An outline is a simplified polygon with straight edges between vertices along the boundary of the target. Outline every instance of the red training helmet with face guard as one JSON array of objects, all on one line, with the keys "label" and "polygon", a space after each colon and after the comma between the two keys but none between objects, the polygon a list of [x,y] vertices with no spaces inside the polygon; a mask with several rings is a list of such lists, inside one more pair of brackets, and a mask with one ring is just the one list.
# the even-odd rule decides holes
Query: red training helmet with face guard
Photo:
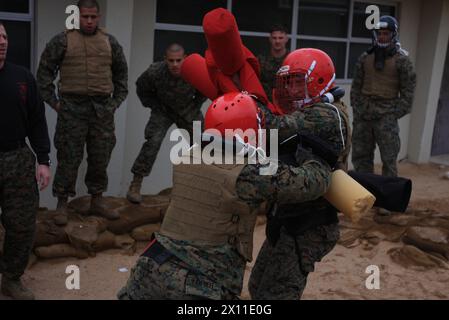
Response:
[{"label": "red training helmet with face guard", "polygon": [[302,107],[318,102],[322,96],[334,87],[335,78],[336,78],[334,65],[330,57],[324,52],[318,49],[308,48],[294,50],[286,57],[276,76],[276,87],[274,91],[274,103],[285,113],[291,113]]}]

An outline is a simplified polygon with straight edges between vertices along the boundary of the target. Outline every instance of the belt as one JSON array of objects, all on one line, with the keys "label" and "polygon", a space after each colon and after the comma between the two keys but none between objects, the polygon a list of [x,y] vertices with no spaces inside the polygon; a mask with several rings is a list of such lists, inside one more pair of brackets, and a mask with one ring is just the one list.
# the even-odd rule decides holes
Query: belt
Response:
[{"label": "belt", "polygon": [[26,142],[24,141],[15,141],[15,142],[3,144],[0,144],[0,152],[3,153],[14,151],[18,149],[20,149],[26,146]]}]

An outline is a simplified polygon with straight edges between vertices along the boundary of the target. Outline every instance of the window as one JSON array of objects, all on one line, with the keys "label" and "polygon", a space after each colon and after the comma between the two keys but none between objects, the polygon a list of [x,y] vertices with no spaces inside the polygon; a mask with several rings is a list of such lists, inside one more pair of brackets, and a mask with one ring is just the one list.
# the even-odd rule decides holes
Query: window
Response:
[{"label": "window", "polygon": [[30,11],[30,4],[28,0],[17,0],[11,1],[5,0],[1,0],[0,3],[0,12],[20,13],[24,14],[28,14]]},{"label": "window", "polygon": [[157,4],[154,53],[155,60],[160,60],[167,45],[173,42],[178,42],[184,46],[188,54],[195,52],[203,54],[207,46],[201,25],[204,14],[215,8],[221,7],[229,9],[235,16],[244,43],[255,55],[264,54],[269,50],[268,36],[271,26],[275,24],[280,24],[285,26],[289,32],[290,40],[289,45],[290,51],[297,48],[312,47],[326,51],[332,58],[336,67],[337,79],[345,81],[351,79],[354,66],[361,53],[368,49],[371,44],[371,35],[365,26],[365,21],[368,16],[365,12],[366,6],[374,4],[379,7],[381,15],[387,14],[397,17],[397,5],[394,1],[381,0],[235,0],[158,0]]},{"label": "window", "polygon": [[205,14],[214,9],[220,7],[227,8],[227,0],[216,0],[212,1],[208,0],[159,0],[157,3],[157,12],[155,32],[154,61],[159,61],[163,59],[166,48],[172,43],[178,43],[184,47],[187,55],[197,52],[203,54],[207,47],[207,43],[202,30],[202,21]]},{"label": "window", "polygon": [[297,32],[299,35],[318,36],[346,38],[349,12],[350,0],[317,0],[313,1],[299,1],[298,28]]},{"label": "window", "polygon": [[2,20],[7,31],[9,39],[9,46],[8,50],[7,61],[20,65],[32,70],[34,66],[31,60],[33,48],[33,12],[34,0],[17,0],[13,1],[7,0],[0,0],[0,20]]},{"label": "window", "polygon": [[232,0],[232,11],[235,17],[240,30],[244,31],[248,31],[268,33],[274,24],[281,24],[289,30],[291,29],[292,17],[293,0],[282,1],[276,0],[267,1],[253,0]]},{"label": "window", "polygon": [[166,48],[173,43],[177,43],[181,44],[184,48],[187,54],[198,52],[204,53],[207,47],[207,43],[203,33],[195,32],[183,32],[164,30],[156,30],[155,37],[157,40],[155,43],[154,52],[154,60],[159,61],[163,60]]},{"label": "window", "polygon": [[297,48],[316,48],[322,50],[328,54],[332,59],[334,63],[336,70],[336,78],[340,79],[344,78],[345,68],[344,69],[345,64],[346,44],[342,42],[323,41],[313,40],[303,40],[299,39]]},{"label": "window", "polygon": [[212,1],[208,0],[165,0],[161,1],[157,1],[157,22],[159,23],[201,26],[204,15],[208,12],[218,7],[222,7],[226,8],[226,0],[216,0]]}]

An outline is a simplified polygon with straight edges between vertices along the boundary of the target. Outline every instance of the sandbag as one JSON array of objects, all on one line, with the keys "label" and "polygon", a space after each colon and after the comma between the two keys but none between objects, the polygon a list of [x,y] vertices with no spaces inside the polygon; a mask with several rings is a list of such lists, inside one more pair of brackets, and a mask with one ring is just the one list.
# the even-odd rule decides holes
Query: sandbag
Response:
[{"label": "sandbag", "polygon": [[99,233],[97,240],[93,243],[91,248],[96,252],[98,252],[110,249],[122,249],[126,253],[131,254],[135,252],[136,248],[136,241],[127,234],[123,235],[115,235],[109,231],[106,231],[100,234]]},{"label": "sandbag", "polygon": [[106,250],[115,248],[115,235],[109,231],[102,232],[104,233],[99,234],[97,240],[93,243],[91,248],[96,252],[98,252]]},{"label": "sandbag", "polygon": [[155,224],[150,224],[138,227],[134,229],[131,233],[131,237],[137,241],[148,241],[150,240],[153,233],[159,231],[161,226],[160,222]]},{"label": "sandbag", "polygon": [[443,229],[430,227],[415,227],[417,226],[408,228],[404,236],[403,241],[405,243],[413,245],[424,251],[429,252],[434,252],[439,253],[449,260],[449,232]]},{"label": "sandbag", "polygon": [[126,234],[122,235],[119,235],[115,236],[115,248],[122,249],[125,254],[131,255],[135,253],[136,251],[136,242],[130,235]]},{"label": "sandbag", "polygon": [[69,239],[63,227],[60,227],[54,224],[53,219],[50,215],[47,220],[41,220],[36,222],[36,229],[34,247],[39,247],[52,245],[54,244],[69,243]]},{"label": "sandbag", "polygon": [[69,221],[69,222],[65,229],[70,242],[74,247],[80,249],[85,250],[89,252],[94,252],[93,244],[97,241],[99,234],[106,231],[107,226],[102,218],[96,217],[88,217],[80,221]]},{"label": "sandbag", "polygon": [[56,245],[34,248],[34,252],[38,258],[56,258],[73,257],[81,259],[85,259],[89,257],[89,253],[87,251],[75,248],[68,244],[56,244]]},{"label": "sandbag", "polygon": [[158,223],[162,221],[163,213],[166,210],[167,204],[159,205],[161,204],[149,205],[146,204],[142,205],[129,205],[118,210],[120,214],[120,219],[109,222],[108,230],[115,234],[123,234],[131,232],[135,228],[147,224]]},{"label": "sandbag", "polygon": [[434,256],[428,254],[413,246],[409,245],[406,245],[400,248],[394,248],[390,249],[387,253],[395,263],[399,264],[405,268],[416,267],[420,267],[426,269],[439,268],[437,267],[448,269],[448,265],[440,259]]}]

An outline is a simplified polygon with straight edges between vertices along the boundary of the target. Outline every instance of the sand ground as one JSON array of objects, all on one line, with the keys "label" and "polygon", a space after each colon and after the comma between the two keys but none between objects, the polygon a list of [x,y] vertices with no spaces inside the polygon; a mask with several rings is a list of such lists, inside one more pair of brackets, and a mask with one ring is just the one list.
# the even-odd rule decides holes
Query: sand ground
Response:
[{"label": "sand ground", "polygon": [[[395,263],[387,252],[391,249],[404,246],[402,242],[395,242],[382,239],[373,245],[363,240],[358,239],[350,247],[340,244],[316,266],[315,272],[310,275],[303,299],[449,299],[449,269],[442,267],[403,266]],[[126,281],[130,270],[145,244],[140,242],[135,255],[126,255],[117,250],[110,250],[100,253],[95,257],[82,260],[74,259],[56,259],[37,262],[27,271],[23,278],[24,283],[32,289],[38,299],[114,299],[117,292]],[[449,181],[441,178],[442,174],[449,171],[449,167],[430,164],[426,165],[418,165],[401,162],[399,170],[401,176],[411,178],[413,182],[413,190],[410,208],[421,210],[430,210],[449,214]],[[80,290],[70,290],[66,289],[66,268],[70,265],[78,265],[80,270]],[[364,272],[369,265],[377,265],[380,270],[380,290],[368,290],[364,284],[369,274]],[[257,254],[264,239],[264,225],[257,225],[255,233],[254,253]],[[247,265],[244,289],[241,296],[245,299],[249,297],[246,285],[253,263]],[[373,218],[368,215],[365,220],[369,220]],[[0,294],[0,300],[6,298]]]}]

